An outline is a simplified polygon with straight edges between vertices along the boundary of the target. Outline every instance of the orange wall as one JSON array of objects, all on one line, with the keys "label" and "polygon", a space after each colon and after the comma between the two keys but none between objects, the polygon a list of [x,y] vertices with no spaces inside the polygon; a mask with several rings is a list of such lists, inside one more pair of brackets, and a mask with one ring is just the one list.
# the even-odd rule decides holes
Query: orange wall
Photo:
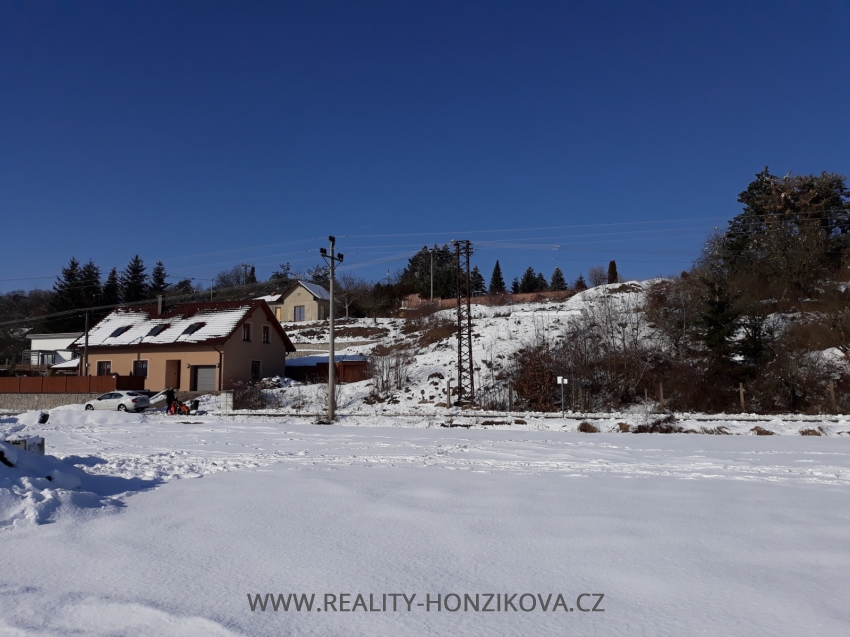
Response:
[{"label": "orange wall", "polygon": [[219,355],[209,344],[200,346],[169,346],[168,350],[142,348],[137,351],[130,351],[126,348],[89,348],[89,375],[97,375],[97,361],[111,361],[111,372],[124,376],[132,375],[134,360],[148,360],[148,373],[145,389],[159,391],[166,388],[166,360],[180,360],[180,381],[178,389],[184,391],[190,391],[191,373],[190,365],[219,365]]}]

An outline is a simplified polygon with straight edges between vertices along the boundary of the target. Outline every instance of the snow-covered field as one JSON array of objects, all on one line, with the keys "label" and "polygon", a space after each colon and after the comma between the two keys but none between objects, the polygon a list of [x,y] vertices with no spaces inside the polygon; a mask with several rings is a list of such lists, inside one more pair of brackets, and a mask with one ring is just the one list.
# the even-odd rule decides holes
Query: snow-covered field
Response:
[{"label": "snow-covered field", "polygon": [[[348,417],[342,425],[322,426],[294,417],[165,416],[52,410],[47,425],[37,425],[37,412],[0,420],[0,431],[44,435],[50,458],[4,448],[16,467],[0,464],[0,535],[4,561],[0,574],[0,635],[538,635],[847,635],[850,619],[847,600],[850,565],[850,436],[839,435],[844,423],[823,423],[827,436],[581,434],[550,418],[547,426],[444,428],[425,418]],[[249,594],[316,595],[312,610],[251,609]],[[476,593],[480,610],[447,610]]]}]

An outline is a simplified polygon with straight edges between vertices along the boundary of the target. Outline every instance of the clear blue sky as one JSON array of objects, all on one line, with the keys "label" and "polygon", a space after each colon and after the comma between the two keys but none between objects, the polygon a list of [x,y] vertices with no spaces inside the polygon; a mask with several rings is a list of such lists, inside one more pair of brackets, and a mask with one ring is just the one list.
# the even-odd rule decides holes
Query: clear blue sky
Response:
[{"label": "clear blue sky", "polygon": [[[160,258],[174,276],[207,277],[242,261],[254,263],[263,278],[282,260],[301,268],[313,264],[328,234],[335,234],[355,271],[373,280],[404,266],[408,254],[425,244],[469,237],[479,249],[474,259],[487,278],[498,257],[509,280],[530,265],[549,276],[557,264],[570,280],[589,267],[615,258],[623,275],[638,278],[679,271],[691,262],[707,233],[739,212],[736,196],[765,164],[777,173],[850,172],[850,2],[838,2],[344,2],[0,1],[0,279],[54,276],[71,256],[120,269],[137,251],[150,266]],[[0,282],[0,290],[51,286],[51,279]]]}]

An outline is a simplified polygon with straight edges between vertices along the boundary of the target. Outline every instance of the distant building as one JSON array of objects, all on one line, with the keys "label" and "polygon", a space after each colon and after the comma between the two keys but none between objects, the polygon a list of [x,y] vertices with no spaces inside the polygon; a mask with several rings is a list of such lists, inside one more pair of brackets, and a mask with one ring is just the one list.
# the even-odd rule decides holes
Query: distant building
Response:
[{"label": "distant building", "polygon": [[[286,354],[296,350],[265,300],[183,303],[158,309],[157,305],[117,308],[90,330],[88,340],[88,375],[104,376],[114,374],[146,377],[145,389],[157,391],[170,387],[185,391],[213,391],[231,388],[235,382],[258,380],[263,377],[285,374]],[[81,355],[85,339],[81,335],[71,346]]]},{"label": "distant building", "polygon": [[70,345],[83,333],[72,333],[38,334],[30,333],[26,336],[30,341],[30,349],[24,351],[22,363],[34,366],[51,366],[62,363],[71,362],[75,355]]},{"label": "distant building", "polygon": [[330,314],[330,296],[328,290],[317,284],[302,281],[298,281],[283,293],[261,297],[257,300],[263,300],[268,303],[278,321],[283,322],[294,322],[324,320],[328,319]]}]

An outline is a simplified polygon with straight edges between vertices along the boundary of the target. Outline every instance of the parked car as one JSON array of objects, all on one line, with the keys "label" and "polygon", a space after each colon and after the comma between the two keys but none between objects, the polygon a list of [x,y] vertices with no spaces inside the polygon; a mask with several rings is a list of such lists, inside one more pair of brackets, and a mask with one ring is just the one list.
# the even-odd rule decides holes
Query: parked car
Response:
[{"label": "parked car", "polygon": [[139,392],[131,391],[112,391],[85,403],[85,410],[92,410],[98,409],[142,412],[151,405],[147,396]]}]

